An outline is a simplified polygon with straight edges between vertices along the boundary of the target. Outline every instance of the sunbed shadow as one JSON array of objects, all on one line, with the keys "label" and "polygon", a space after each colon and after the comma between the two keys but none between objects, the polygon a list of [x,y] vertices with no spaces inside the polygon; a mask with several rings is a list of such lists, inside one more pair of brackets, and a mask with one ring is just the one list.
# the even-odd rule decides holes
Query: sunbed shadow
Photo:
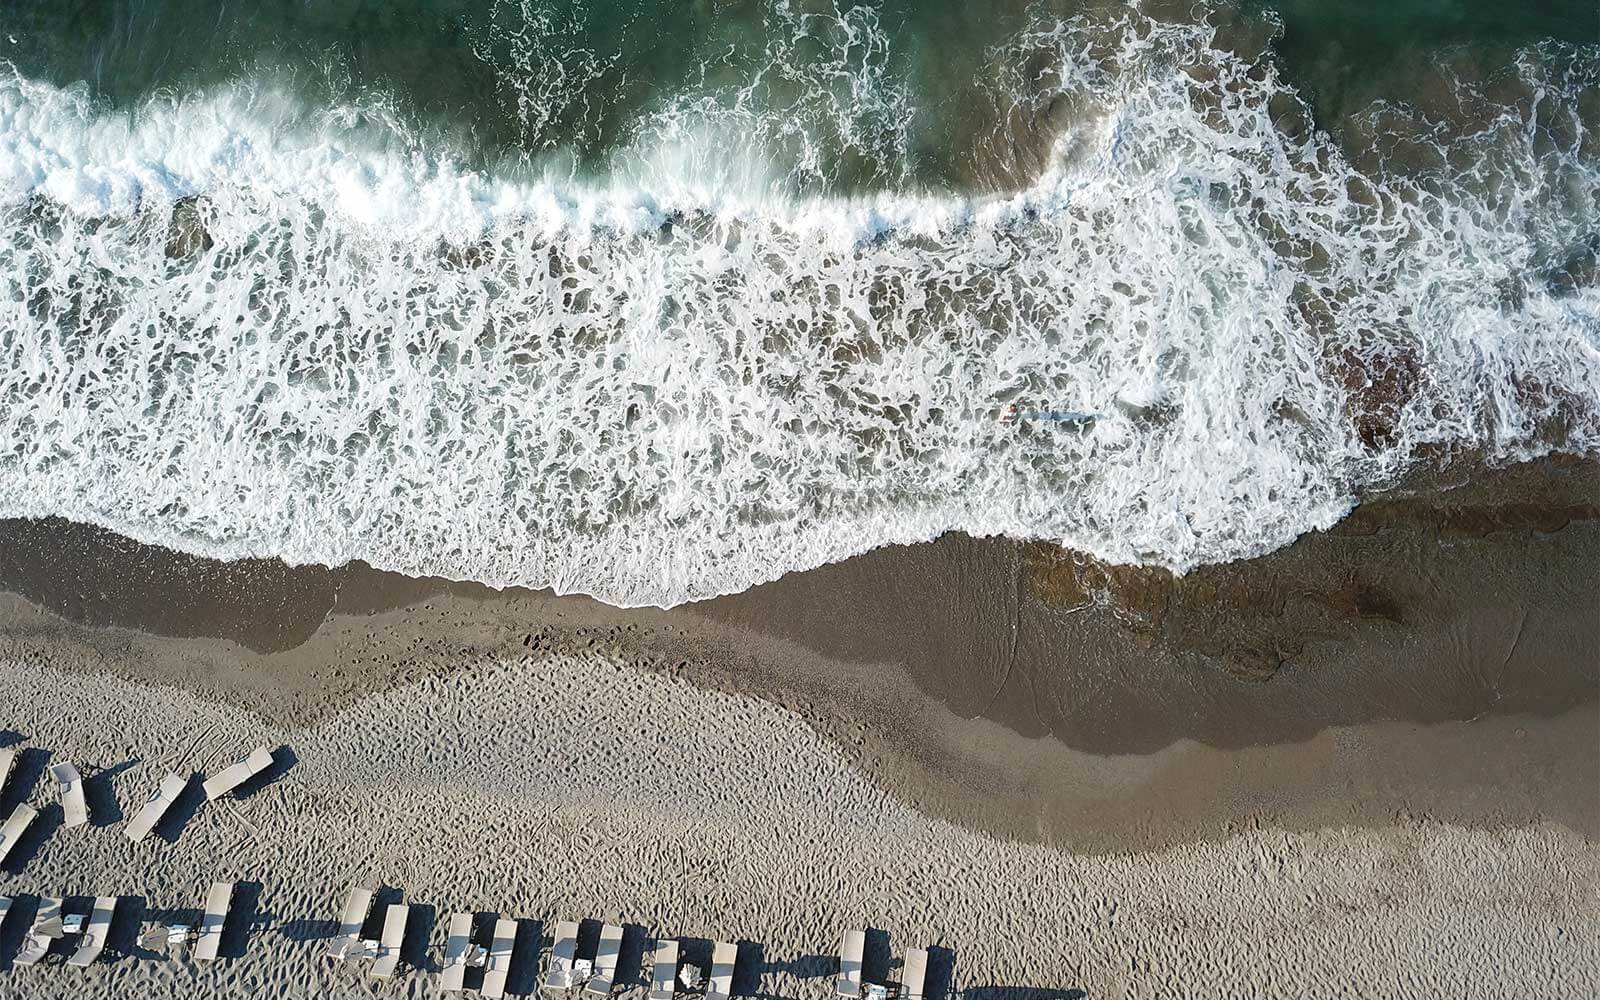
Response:
[{"label": "sunbed shadow", "polygon": [[189,822],[206,802],[202,782],[191,779],[154,828],[152,832],[155,836],[169,844],[176,843]]},{"label": "sunbed shadow", "polygon": [[298,918],[285,920],[277,924],[276,931],[294,942],[305,942],[331,938],[338,932],[339,924],[337,917],[329,917],[320,919]]},{"label": "sunbed shadow", "polygon": [[14,967],[14,958],[21,949],[38,907],[38,896],[18,896],[13,898],[12,904],[4,922],[0,924],[0,972],[10,972]]},{"label": "sunbed shadow", "polygon": [[83,786],[92,826],[105,827],[121,822],[124,816],[113,787],[113,779],[139,762],[139,758],[134,758],[122,763],[98,770],[90,777],[84,779]]},{"label": "sunbed shadow", "polygon": [[25,737],[21,734],[8,729],[0,729],[0,749],[22,742]]},{"label": "sunbed shadow", "polygon": [[925,983],[925,995],[928,1000],[939,1000],[951,993],[954,974],[954,952],[950,948],[939,946],[928,947],[928,965]]},{"label": "sunbed shadow", "polygon": [[617,987],[632,984],[641,984],[645,982],[644,959],[649,937],[647,929],[641,925],[633,924],[623,924],[623,936],[619,950],[618,963],[614,982]]},{"label": "sunbed shadow", "polygon": [[224,924],[218,954],[220,958],[235,959],[245,956],[251,934],[262,921],[257,908],[264,886],[258,881],[241,881],[236,883],[230,908]]},{"label": "sunbed shadow", "polygon": [[579,921],[579,929],[576,941],[576,954],[583,956],[593,956],[596,952],[603,921],[591,918],[586,918]]},{"label": "sunbed shadow", "polygon": [[298,757],[288,745],[281,745],[272,751],[273,763],[237,787],[232,794],[239,799],[248,799],[276,781],[294,767],[298,762]]},{"label": "sunbed shadow", "polygon": [[406,929],[401,945],[401,958],[413,971],[435,973],[442,971],[442,963],[433,960],[429,954],[429,943],[437,916],[437,907],[431,904],[413,902],[410,907]]},{"label": "sunbed shadow", "polygon": [[870,927],[865,929],[862,974],[864,982],[885,983],[891,978],[889,974],[891,961],[890,937],[887,931]]},{"label": "sunbed shadow", "polygon": [[764,967],[764,947],[761,943],[741,941],[736,944],[738,949],[732,988],[732,994],[737,997],[758,997],[762,980],[761,971]]},{"label": "sunbed shadow", "polygon": [[146,897],[134,895],[123,895],[118,902],[114,919],[106,940],[106,951],[111,955],[142,957],[147,950],[140,947],[137,941],[145,914]]},{"label": "sunbed shadow", "polygon": [[38,857],[52,834],[64,824],[64,814],[60,804],[52,804],[39,809],[37,816],[7,856],[4,866],[0,870],[14,876],[19,875],[26,869],[27,865]]},{"label": "sunbed shadow", "polygon": [[529,919],[517,919],[518,926],[514,953],[516,960],[507,978],[507,994],[527,997],[536,994],[539,979],[540,961],[543,956],[542,938],[544,928],[542,922]]},{"label": "sunbed shadow", "polygon": [[7,816],[17,804],[29,801],[32,794],[47,766],[51,755],[50,751],[36,747],[28,747],[19,751],[13,763],[12,772],[5,786],[4,794],[0,798],[0,810]]},{"label": "sunbed shadow", "polygon": [[796,978],[809,979],[838,975],[839,970],[839,960],[837,956],[827,955],[804,955],[788,961],[766,963],[760,967],[762,973],[769,972],[785,973]]}]

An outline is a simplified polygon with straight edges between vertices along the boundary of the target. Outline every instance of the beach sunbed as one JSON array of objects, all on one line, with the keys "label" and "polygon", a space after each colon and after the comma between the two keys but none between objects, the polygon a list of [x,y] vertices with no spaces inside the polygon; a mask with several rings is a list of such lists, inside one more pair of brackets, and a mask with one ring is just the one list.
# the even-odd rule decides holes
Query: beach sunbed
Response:
[{"label": "beach sunbed", "polygon": [[679,943],[675,940],[658,941],[654,954],[651,985],[648,995],[648,1000],[672,1000],[676,990],[676,981],[679,953]]},{"label": "beach sunbed", "polygon": [[81,775],[71,763],[64,762],[50,766],[51,775],[56,780],[59,794],[65,817],[63,826],[69,829],[89,823],[89,818]]},{"label": "beach sunbed", "polygon": [[923,1000],[928,958],[928,951],[920,948],[909,948],[906,952],[902,970],[899,1000]]},{"label": "beach sunbed", "polygon": [[212,961],[218,958],[224,928],[236,885],[235,881],[212,882],[207,894],[197,942],[192,956],[199,961]]},{"label": "beach sunbed", "polygon": [[37,811],[25,803],[19,803],[14,809],[3,825],[0,825],[0,862],[3,862],[22,837],[37,815]]},{"label": "beach sunbed", "polygon": [[484,979],[479,993],[488,998],[500,998],[504,996],[508,978],[512,968],[517,932],[517,921],[507,918],[499,918],[496,923],[492,942],[485,967]]},{"label": "beach sunbed", "polygon": [[20,966],[32,966],[43,960],[56,939],[64,936],[61,913],[63,900],[57,897],[41,897],[28,936],[27,942],[14,959],[14,964]]},{"label": "beach sunbed", "polygon": [[16,758],[18,751],[12,747],[5,749],[0,749],[0,791],[3,791]]},{"label": "beach sunbed", "polygon": [[410,905],[403,903],[393,903],[388,906],[375,959],[370,973],[373,977],[386,979],[394,976],[400,961],[400,954],[409,917]]},{"label": "beach sunbed", "polygon": [[66,960],[69,966],[86,967],[92,964],[100,955],[106,944],[120,897],[96,897],[88,925],[82,930],[82,937],[78,949]]},{"label": "beach sunbed", "polygon": [[274,760],[271,749],[266,746],[260,746],[251,752],[248,757],[228,767],[207,779],[203,786],[208,801],[214,801],[232,791],[272,765]]},{"label": "beach sunbed", "polygon": [[856,998],[861,996],[863,961],[865,946],[865,931],[853,929],[845,932],[841,949],[840,966],[837,984],[837,992],[840,996]]},{"label": "beach sunbed", "polygon": [[714,945],[711,971],[706,992],[707,998],[721,998],[725,1000],[732,997],[733,981],[738,951],[737,944],[721,942]]},{"label": "beach sunbed", "polygon": [[0,925],[3,925],[11,907],[13,901],[11,897],[4,896],[0,896]]},{"label": "beach sunbed", "polygon": [[343,961],[362,953],[361,931],[371,908],[375,890],[365,886],[357,886],[351,893],[343,909],[337,934],[328,951],[328,957]]},{"label": "beach sunbed", "polygon": [[608,997],[613,987],[621,949],[623,933],[621,926],[608,923],[602,926],[594,964],[594,973],[585,984],[584,991],[595,996]]},{"label": "beach sunbed", "polygon": [[488,954],[483,947],[472,942],[474,915],[470,913],[454,913],[449,922],[444,962],[441,974],[441,990],[449,992],[465,990],[465,976],[468,968],[484,966]]},{"label": "beach sunbed", "polygon": [[573,987],[575,979],[574,961],[576,956],[576,947],[579,924],[574,921],[560,921],[556,925],[549,967],[545,978],[544,987],[551,990],[564,990]]},{"label": "beach sunbed", "polygon": [[139,811],[125,827],[124,832],[128,839],[135,843],[141,842],[148,836],[188,785],[188,779],[169,772]]}]

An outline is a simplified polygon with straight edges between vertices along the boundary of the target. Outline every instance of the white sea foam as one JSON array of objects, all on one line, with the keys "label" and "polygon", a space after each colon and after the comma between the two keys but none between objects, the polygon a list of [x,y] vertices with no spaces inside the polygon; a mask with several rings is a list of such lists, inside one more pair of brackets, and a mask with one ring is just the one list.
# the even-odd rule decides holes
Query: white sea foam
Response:
[{"label": "white sea foam", "polygon": [[[1109,560],[1188,567],[1263,553],[1342,515],[1357,489],[1403,470],[1426,448],[1471,449],[1499,462],[1600,446],[1600,289],[1553,289],[1541,277],[1600,223],[1600,170],[1570,82],[1525,64],[1529,98],[1488,117],[1471,139],[1488,151],[1470,172],[1413,183],[1358,174],[1324,137],[1291,138],[1273,124],[1274,79],[1208,47],[1205,28],[1141,25],[1092,57],[1079,25],[1053,25],[1016,43],[1051,53],[1060,85],[1096,107],[1062,136],[1057,165],[1014,196],[829,198],[772,182],[786,171],[763,154],[735,170],[706,171],[748,106],[680,102],[620,154],[609,181],[472,169],[370,113],[308,110],[266,82],[153,101],[128,114],[12,73],[0,86],[0,515],[61,515],[200,554],[336,564],[357,558],[403,572],[586,592],[618,604],[671,603],[732,591],[887,543],[924,540],[949,530],[1053,540]],[[193,195],[211,245],[168,257],[173,200]],[[998,420],[1008,406],[1095,413],[1095,421]],[[1355,414],[1383,425],[1363,439]]]}]

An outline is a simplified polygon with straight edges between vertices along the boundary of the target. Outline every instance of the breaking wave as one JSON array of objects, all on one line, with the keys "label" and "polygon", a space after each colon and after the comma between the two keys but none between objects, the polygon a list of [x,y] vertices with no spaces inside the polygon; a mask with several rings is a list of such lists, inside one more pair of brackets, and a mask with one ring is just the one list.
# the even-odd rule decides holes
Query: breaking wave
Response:
[{"label": "breaking wave", "polygon": [[[478,164],[375,99],[312,108],[268,75],[119,110],[12,71],[0,90],[0,515],[67,517],[202,555],[337,564],[356,559],[401,572],[588,593],[615,604],[670,604],[725,593],[889,543],[925,540],[947,531],[1054,541],[1114,562],[1186,568],[1261,554],[1346,513],[1357,493],[1442,453],[1503,462],[1600,446],[1600,144],[1593,51],[1531,52],[1492,90],[1459,80],[1450,130],[1402,106],[1376,105],[1353,127],[1372,136],[1361,164],[1318,130],[1268,61],[1220,50],[1209,25],[1164,25],[1128,14],[1112,25],[1042,22],[990,53],[1001,124],[1024,120],[1047,134],[1037,171],[1006,189],[963,195],[910,183],[909,95],[881,71],[870,20],[845,40],[821,105],[748,100],[752,87],[680,93],[638,120],[601,171],[580,171],[558,154]],[[843,191],[840,165],[867,159],[874,184]]]}]

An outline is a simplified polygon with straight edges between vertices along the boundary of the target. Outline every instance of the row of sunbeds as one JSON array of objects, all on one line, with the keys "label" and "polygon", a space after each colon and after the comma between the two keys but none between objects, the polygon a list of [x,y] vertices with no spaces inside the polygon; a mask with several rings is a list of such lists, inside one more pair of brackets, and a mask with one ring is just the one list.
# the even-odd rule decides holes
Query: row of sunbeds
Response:
[{"label": "row of sunbeds", "polygon": [[[142,842],[155,828],[169,809],[188,786],[190,779],[169,772],[144,805],[126,825],[123,832],[134,843]],[[230,793],[273,764],[274,756],[269,747],[260,746],[244,758],[204,780],[203,787],[207,801],[214,801]],[[70,828],[88,824],[90,817],[82,775],[69,761],[50,765],[49,771],[55,782],[64,817],[63,827]],[[25,801],[18,803],[0,826],[0,864],[4,862],[38,816],[38,811]],[[0,790],[4,790],[19,752],[16,748],[0,749]]]},{"label": "row of sunbeds", "polygon": [[[445,992],[466,991],[468,970],[481,970],[478,992],[487,998],[503,997],[516,955],[517,920],[496,917],[489,946],[474,943],[476,915],[456,912],[450,919],[440,985]],[[104,948],[117,913],[120,897],[96,897],[90,913],[64,913],[62,897],[41,897],[15,965],[33,966],[45,958],[57,941],[77,936],[78,944],[65,964],[83,968],[95,962]],[[398,970],[411,907],[401,901],[386,905],[376,939],[364,937],[377,892],[365,885],[353,890],[343,909],[337,931],[327,953],[334,961],[371,958],[373,978],[391,979]],[[593,955],[578,956],[579,922],[563,921],[556,923],[550,961],[543,983],[545,990],[564,992],[576,989],[595,997],[608,998],[615,985],[624,932],[619,924],[603,923]],[[739,955],[738,945],[724,941],[714,944],[709,972],[683,961],[678,939],[658,940],[652,951],[648,1000],[672,1000],[681,991],[704,995],[709,1000],[731,1000]],[[907,949],[898,985],[864,981],[865,932],[853,929],[844,933],[836,993],[851,1000],[923,1000],[929,953],[921,948]],[[204,962],[217,960],[236,885],[233,881],[211,884],[198,926],[175,923],[157,927],[139,936],[141,946],[173,951],[192,942],[192,958]],[[11,897],[0,897],[0,925],[14,908]]]},{"label": "row of sunbeds", "polygon": [[[457,911],[450,918],[440,984],[445,992],[465,992],[470,970],[482,972],[477,992],[489,998],[503,997],[516,956],[518,923],[515,919],[496,917],[488,946],[476,942],[475,914]],[[337,932],[326,954],[335,961],[371,958],[371,976],[385,980],[396,975],[411,906],[398,902],[386,905],[376,939],[363,936],[372,913],[376,890],[364,885],[353,890],[341,913]],[[563,992],[576,989],[593,996],[608,997],[614,986],[624,937],[621,925],[604,923],[593,955],[578,957],[579,922],[563,921],[556,923],[550,961],[543,985],[548,990]],[[686,987],[700,989],[699,970],[679,962],[679,942],[667,939],[654,947],[650,1000],[671,1000],[680,979]],[[714,948],[711,973],[703,988],[708,997],[731,998],[738,946],[720,942]]]},{"label": "row of sunbeds", "polygon": [[[89,914],[64,912],[64,899],[60,897],[39,897],[33,921],[14,960],[16,966],[33,966],[42,961],[58,941],[76,937],[77,946],[66,959],[67,966],[87,967],[97,960],[105,946],[118,913],[121,897],[104,896],[95,898]],[[218,958],[223,934],[236,883],[219,882],[211,884],[199,926],[171,924],[141,936],[139,940],[142,946],[174,948],[182,943],[193,942],[192,958],[201,961],[212,961]],[[0,896],[0,925],[4,922],[14,908],[14,898]]]},{"label": "row of sunbeds", "polygon": [[[475,915],[455,912],[450,919],[441,985],[445,991],[464,991],[469,969],[482,970],[479,992],[486,997],[503,997],[515,956],[517,921],[497,917],[489,945],[473,943]],[[374,978],[391,979],[398,971],[410,907],[401,902],[387,905],[377,938],[363,937],[377,892],[369,887],[357,887],[347,901],[328,957],[342,961],[370,957]],[[116,912],[118,897],[97,897],[91,914],[61,914],[62,899],[48,896],[40,899],[26,945],[15,961],[17,965],[32,965],[43,959],[55,941],[74,934],[82,939],[67,964],[86,967],[100,955]],[[562,920],[556,926],[545,989],[562,991],[580,988],[586,993],[605,998],[612,992],[622,941],[622,927],[604,923],[594,955],[581,958],[577,955],[579,923]],[[738,956],[737,944],[715,943],[709,972],[682,961],[678,940],[657,941],[652,953],[649,1000],[672,1000],[680,988],[717,1000],[731,999]],[[864,980],[865,931],[847,931],[841,947],[837,994],[855,1000],[922,1000],[929,953],[916,947],[906,952],[898,985]],[[195,959],[208,961],[216,959],[235,883],[213,883],[199,929],[171,924],[141,938],[141,944],[174,947],[193,939]],[[188,786],[190,780],[169,772],[123,832],[135,844],[145,839]],[[265,745],[202,783],[208,801],[219,799],[274,764],[273,752]],[[67,828],[86,824],[89,818],[81,774],[69,763],[51,765]],[[0,864],[18,843],[38,812],[22,802],[0,826]],[[0,791],[4,788],[17,754],[15,749],[0,750]],[[0,922],[11,910],[12,899],[0,896]]]}]

